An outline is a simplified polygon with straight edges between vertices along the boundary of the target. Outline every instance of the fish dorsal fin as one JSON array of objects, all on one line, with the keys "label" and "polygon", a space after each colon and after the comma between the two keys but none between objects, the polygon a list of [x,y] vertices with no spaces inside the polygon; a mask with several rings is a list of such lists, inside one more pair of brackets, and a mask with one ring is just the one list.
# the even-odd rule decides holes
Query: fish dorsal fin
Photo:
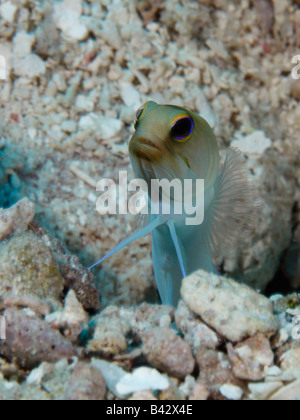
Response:
[{"label": "fish dorsal fin", "polygon": [[247,164],[240,151],[234,148],[229,148],[223,168],[220,173],[215,184],[215,197],[208,212],[209,238],[209,243],[213,257],[228,256],[233,247],[244,240],[254,228],[257,215],[259,214],[260,205],[256,189],[250,182]]}]

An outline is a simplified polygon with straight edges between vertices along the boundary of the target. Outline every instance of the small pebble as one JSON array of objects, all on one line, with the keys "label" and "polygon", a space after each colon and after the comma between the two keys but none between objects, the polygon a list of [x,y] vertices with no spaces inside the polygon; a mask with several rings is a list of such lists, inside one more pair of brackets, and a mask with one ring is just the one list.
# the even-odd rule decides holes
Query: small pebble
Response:
[{"label": "small pebble", "polygon": [[162,370],[170,375],[183,379],[194,371],[195,362],[190,348],[173,330],[164,328],[166,329],[157,329],[143,334],[143,351],[149,363],[158,369]]}]

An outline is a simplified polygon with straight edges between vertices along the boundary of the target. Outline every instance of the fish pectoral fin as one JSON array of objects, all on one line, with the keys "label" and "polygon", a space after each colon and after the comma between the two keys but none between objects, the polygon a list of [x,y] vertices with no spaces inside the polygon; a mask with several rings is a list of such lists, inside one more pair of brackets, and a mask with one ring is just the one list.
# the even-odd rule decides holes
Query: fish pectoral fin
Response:
[{"label": "fish pectoral fin", "polygon": [[88,268],[91,269],[105,261],[105,260],[121,250],[130,244],[143,237],[149,234],[155,229],[159,226],[165,223],[165,221],[158,217],[146,226],[139,230],[123,241],[105,256],[97,262],[90,267]]},{"label": "fish pectoral fin", "polygon": [[207,216],[209,231],[209,243],[213,257],[226,256],[235,245],[247,237],[254,228],[260,208],[260,204],[257,190],[251,183],[246,162],[239,150],[234,148],[229,148],[227,154],[224,166],[219,175],[215,184],[215,197]]},{"label": "fish pectoral fin", "polygon": [[174,244],[179,263],[183,278],[187,277],[187,273],[186,262],[183,247],[180,241],[176,232],[175,225],[173,219],[172,219],[167,222],[172,239],[173,243]]}]

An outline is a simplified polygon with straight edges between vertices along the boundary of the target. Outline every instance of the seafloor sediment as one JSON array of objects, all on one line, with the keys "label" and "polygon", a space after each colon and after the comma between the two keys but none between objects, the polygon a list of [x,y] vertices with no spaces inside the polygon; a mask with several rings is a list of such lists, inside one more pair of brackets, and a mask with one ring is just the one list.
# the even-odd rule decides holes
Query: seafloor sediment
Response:
[{"label": "seafloor sediment", "polygon": [[[297,289],[300,284],[300,81],[292,78],[292,57],[300,54],[300,13],[298,0],[203,0],[199,1],[147,0],[81,0],[47,1],[5,0],[0,4],[0,55],[6,57],[7,79],[0,81],[0,201],[0,222],[0,314],[6,318],[7,336],[0,347],[0,399],[107,399],[121,398],[144,399],[297,399],[300,394],[300,342],[294,316],[300,315]],[[253,182],[257,187],[262,204],[251,235],[228,255],[221,256],[216,262],[224,274],[235,279],[238,283],[199,272],[185,281],[178,310],[149,303],[159,303],[152,269],[150,238],[144,238],[113,257],[95,270],[95,277],[85,268],[130,234],[136,222],[133,216],[100,216],[96,211],[96,184],[100,179],[111,178],[118,182],[119,171],[130,171],[128,147],[137,108],[149,99],[182,106],[199,113],[211,124],[218,138],[223,158],[229,145],[240,148],[245,156]],[[273,295],[269,300],[257,291]],[[173,332],[174,321],[180,334]]]}]

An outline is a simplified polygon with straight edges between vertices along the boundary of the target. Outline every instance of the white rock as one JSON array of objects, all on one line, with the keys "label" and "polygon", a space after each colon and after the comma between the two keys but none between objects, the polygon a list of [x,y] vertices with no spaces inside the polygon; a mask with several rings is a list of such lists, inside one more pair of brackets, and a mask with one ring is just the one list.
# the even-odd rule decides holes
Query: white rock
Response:
[{"label": "white rock", "polygon": [[14,22],[15,17],[17,9],[17,6],[10,1],[5,1],[0,7],[0,16],[6,21],[12,23]]},{"label": "white rock", "polygon": [[6,80],[7,78],[7,69],[6,58],[4,56],[0,56],[0,80]]},{"label": "white rock", "polygon": [[[0,80],[6,80],[11,69],[11,65],[13,57],[14,57],[12,49],[10,44],[6,44],[4,42],[0,43]],[[8,84],[4,85],[8,87]]]},{"label": "white rock", "polygon": [[269,297],[271,298],[269,298],[271,302],[275,305],[276,304],[283,299],[284,299],[285,296],[281,294],[275,294],[271,296]]},{"label": "white rock", "polygon": [[57,28],[61,30],[63,34],[68,40],[79,41],[84,40],[88,34],[88,30],[85,25],[80,22],[80,17],[82,13],[82,0],[65,0],[62,2],[57,2],[54,6],[54,18]]},{"label": "white rock", "polygon": [[88,317],[81,303],[78,301],[77,296],[74,290],[70,290],[67,295],[65,299],[64,314],[65,321],[70,324],[75,323],[80,323],[84,324],[88,322]]},{"label": "white rock", "polygon": [[274,366],[270,367],[266,367],[265,369],[265,373],[266,377],[268,376],[273,377],[277,377],[281,375],[282,374],[282,370],[277,366]]},{"label": "white rock", "polygon": [[102,28],[100,32],[101,39],[105,40],[108,44],[117,50],[119,50],[122,46],[122,40],[119,33],[116,23],[111,19],[105,19],[107,20],[103,20],[101,24]]},{"label": "white rock", "polygon": [[83,95],[78,95],[75,102],[75,107],[78,111],[83,112],[92,112],[94,109],[94,102],[89,98]]},{"label": "white rock", "polygon": [[39,367],[31,371],[30,375],[27,377],[26,382],[27,385],[40,385],[44,377],[47,373],[50,373],[53,368],[50,364],[46,363],[42,363]]},{"label": "white rock", "polygon": [[291,384],[282,388],[270,398],[270,400],[275,401],[287,401],[300,400],[300,379]]},{"label": "white rock", "polygon": [[127,107],[135,108],[138,109],[141,105],[141,101],[140,94],[137,90],[131,83],[126,82],[122,82],[120,83],[121,91],[121,97],[124,103]]},{"label": "white rock", "polygon": [[265,369],[265,381],[268,382],[280,381],[283,382],[291,382],[295,380],[296,379],[294,375],[288,372],[284,372],[277,366],[272,366],[274,367],[269,367]]},{"label": "white rock", "polygon": [[116,387],[118,393],[124,396],[136,392],[148,390],[165,390],[169,388],[169,382],[166,376],[161,374],[155,369],[144,367],[142,367],[135,370],[131,373],[126,374],[118,383]]},{"label": "white rock", "polygon": [[88,322],[88,317],[81,304],[78,300],[76,294],[74,290],[70,290],[66,296],[65,303],[63,311],[54,312],[46,316],[46,321],[50,323],[55,322],[62,327],[66,326],[78,325],[82,326]]},{"label": "white rock", "polygon": [[297,379],[300,378],[300,347],[296,347],[291,349],[284,353],[283,354],[280,358],[280,366],[283,371],[288,373],[294,375]]},{"label": "white rock", "polygon": [[248,387],[252,394],[252,399],[261,400],[265,400],[268,398],[279,389],[282,388],[283,384],[282,382],[273,382],[267,383],[263,382],[261,383],[257,383],[249,384]]},{"label": "white rock", "polygon": [[34,141],[36,139],[37,135],[37,129],[34,127],[29,127],[27,131],[28,133],[28,137],[29,135],[30,139]]},{"label": "white rock", "polygon": [[172,95],[176,96],[175,95],[183,96],[186,90],[186,81],[184,77],[175,75],[177,76],[173,76],[169,81],[169,87],[172,94]]},{"label": "white rock", "polygon": [[0,209],[0,241],[1,241],[10,235],[14,233],[20,233],[26,230],[28,226],[32,221],[35,215],[35,204],[28,199],[29,198],[24,198],[18,202],[13,206],[7,209]]},{"label": "white rock", "polygon": [[196,385],[196,381],[194,377],[189,375],[188,376],[187,375],[183,384],[179,386],[179,390],[183,395],[186,399],[190,396]]},{"label": "white rock", "polygon": [[62,130],[68,133],[71,133],[76,132],[77,128],[77,125],[75,121],[71,120],[67,120],[63,122],[61,126]]},{"label": "white rock", "polygon": [[93,131],[99,135],[103,139],[108,139],[115,136],[119,133],[122,128],[123,123],[119,120],[114,118],[107,118],[101,115],[94,113],[90,113],[81,117],[79,121],[79,128],[83,131]]},{"label": "white rock", "polygon": [[13,48],[13,53],[15,57],[22,58],[31,53],[33,44],[34,44],[36,38],[33,34],[29,34],[23,31],[21,31],[14,36],[13,43],[14,47]]},{"label": "white rock", "polygon": [[123,123],[131,126],[133,121],[135,120],[136,114],[138,107],[132,108],[134,107],[129,107],[123,106],[120,113],[120,118]]},{"label": "white rock", "polygon": [[96,131],[98,128],[98,120],[99,116],[98,115],[94,113],[90,113],[81,117],[79,121],[79,128],[83,131],[92,131],[90,130]]},{"label": "white rock", "polygon": [[99,130],[104,140],[105,139],[106,139],[117,135],[120,131],[122,127],[122,124],[120,120],[112,118],[106,119],[104,118],[102,122],[100,130]]},{"label": "white rock", "polygon": [[37,77],[43,75],[46,71],[46,66],[44,62],[38,55],[34,54],[30,54],[22,58],[16,58],[14,61],[14,71],[17,76],[25,77],[28,78],[32,78]]},{"label": "white rock", "polygon": [[229,400],[237,401],[241,400],[241,399],[243,395],[243,390],[239,387],[235,386],[231,384],[224,384],[220,389],[221,394],[226,398]]},{"label": "white rock", "polygon": [[117,365],[103,360],[96,359],[92,359],[91,364],[94,367],[99,370],[102,374],[105,380],[107,386],[110,391],[120,398],[124,398],[124,395],[119,394],[117,390],[117,384],[121,381],[123,377],[127,375],[127,372]]},{"label": "white rock", "polygon": [[218,124],[218,117],[217,115],[212,108],[203,91],[199,86],[195,87],[196,103],[196,107],[201,117],[205,119],[211,127],[215,128]]},{"label": "white rock", "polygon": [[266,150],[272,146],[272,140],[266,136],[263,131],[256,131],[249,135],[232,141],[231,146],[236,147],[240,150],[247,155],[262,155]]},{"label": "white rock", "polygon": [[64,74],[60,73],[55,73],[53,76],[52,80],[56,85],[58,91],[61,92],[65,92],[67,89],[67,84],[66,79]]},{"label": "white rock", "polygon": [[277,331],[279,325],[276,317],[273,313],[273,307],[269,300],[244,284],[240,284],[228,278],[199,270],[183,280],[181,292],[183,299],[189,308],[201,317],[204,322],[230,341],[239,342],[244,338],[253,336],[258,333],[267,333]]}]

